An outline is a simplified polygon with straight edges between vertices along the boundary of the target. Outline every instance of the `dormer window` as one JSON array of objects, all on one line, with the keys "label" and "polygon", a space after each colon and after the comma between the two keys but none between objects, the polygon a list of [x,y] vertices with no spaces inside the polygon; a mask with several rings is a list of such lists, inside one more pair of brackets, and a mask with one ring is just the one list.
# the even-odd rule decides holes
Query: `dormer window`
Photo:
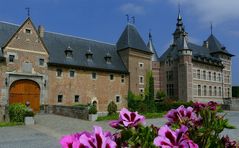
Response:
[{"label": "dormer window", "polygon": [[65,54],[67,58],[72,58],[73,56],[73,51],[71,47],[69,45],[65,51]]},{"label": "dormer window", "polygon": [[105,57],[104,57],[107,64],[110,64],[111,62],[111,58],[112,58],[110,53],[107,53]]},{"label": "dormer window", "polygon": [[86,55],[87,60],[91,61],[93,57],[93,54],[91,50],[89,49],[88,49],[85,55]]},{"label": "dormer window", "polygon": [[30,34],[31,34],[31,29],[25,29],[25,33]]}]

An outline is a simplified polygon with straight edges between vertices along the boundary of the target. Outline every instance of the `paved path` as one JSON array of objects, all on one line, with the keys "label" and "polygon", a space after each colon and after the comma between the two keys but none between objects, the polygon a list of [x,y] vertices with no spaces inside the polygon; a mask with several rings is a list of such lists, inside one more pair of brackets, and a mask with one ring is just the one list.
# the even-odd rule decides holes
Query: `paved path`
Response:
[{"label": "paved path", "polygon": [[[108,121],[93,122],[77,119],[61,116],[49,114],[43,114],[41,115],[36,115],[35,117],[36,125],[30,126],[22,126],[10,127],[0,128],[0,148],[51,148],[60,147],[59,142],[60,137],[63,135],[81,131],[86,130],[91,131],[93,125],[97,125],[101,126],[106,130],[110,130],[113,132],[114,130],[108,126]],[[228,135],[239,141],[239,112],[224,112],[227,113],[226,117],[231,121],[229,122],[237,127],[237,129],[229,130],[224,131],[223,133]],[[153,124],[157,126],[162,126],[167,120],[160,118],[158,119],[147,119],[147,125]]]}]

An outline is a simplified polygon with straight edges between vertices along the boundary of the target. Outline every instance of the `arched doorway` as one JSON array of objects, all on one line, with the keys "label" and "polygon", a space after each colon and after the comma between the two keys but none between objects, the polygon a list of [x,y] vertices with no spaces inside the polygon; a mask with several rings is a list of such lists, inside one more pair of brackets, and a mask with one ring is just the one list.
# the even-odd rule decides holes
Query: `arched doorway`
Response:
[{"label": "arched doorway", "polygon": [[21,103],[25,104],[27,101],[30,102],[30,106],[33,110],[34,112],[38,112],[40,109],[40,89],[39,85],[35,82],[31,80],[27,80],[23,79],[25,80],[20,80],[13,82],[11,86],[10,85],[9,94],[9,104],[20,103]]}]

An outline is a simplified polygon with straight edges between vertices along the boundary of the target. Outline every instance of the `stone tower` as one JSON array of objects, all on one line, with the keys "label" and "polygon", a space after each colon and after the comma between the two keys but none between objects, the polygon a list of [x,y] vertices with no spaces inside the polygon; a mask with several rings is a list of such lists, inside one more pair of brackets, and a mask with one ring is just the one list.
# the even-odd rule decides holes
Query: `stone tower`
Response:
[{"label": "stone tower", "polygon": [[151,58],[152,66],[152,70],[154,81],[154,91],[156,94],[159,89],[160,91],[160,67],[159,58],[157,54],[156,50],[154,46],[152,36],[150,32],[149,33],[149,40],[147,44],[147,46],[153,54]]},{"label": "stone tower", "polygon": [[192,51],[189,47],[188,44],[188,40],[187,31],[186,33],[184,27],[182,19],[179,12],[177,20],[176,29],[173,35],[174,35],[174,43],[176,46],[178,54],[178,98],[181,100],[188,101],[192,100],[192,66],[193,68],[192,59]]},{"label": "stone tower", "polygon": [[151,57],[152,53],[147,47],[145,43],[138,32],[134,24],[128,23],[120,37],[116,45],[119,54],[129,72],[129,90],[137,94],[143,94],[144,92],[145,85],[146,81],[146,73],[151,70]]}]

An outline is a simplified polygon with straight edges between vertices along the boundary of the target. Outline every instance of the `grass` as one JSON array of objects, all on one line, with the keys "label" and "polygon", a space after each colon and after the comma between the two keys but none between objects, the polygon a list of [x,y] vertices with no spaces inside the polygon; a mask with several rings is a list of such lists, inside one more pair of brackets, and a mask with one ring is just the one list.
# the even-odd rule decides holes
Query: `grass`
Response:
[{"label": "grass", "polygon": [[[113,120],[117,120],[119,118],[119,114],[118,113],[116,114],[110,115],[98,117],[97,121],[102,121]],[[143,113],[143,114],[147,119],[154,118],[160,118],[164,116],[166,112],[162,112],[158,113]]]},{"label": "grass", "polygon": [[5,127],[12,126],[23,125],[23,123],[19,122],[0,122],[0,127]]}]

